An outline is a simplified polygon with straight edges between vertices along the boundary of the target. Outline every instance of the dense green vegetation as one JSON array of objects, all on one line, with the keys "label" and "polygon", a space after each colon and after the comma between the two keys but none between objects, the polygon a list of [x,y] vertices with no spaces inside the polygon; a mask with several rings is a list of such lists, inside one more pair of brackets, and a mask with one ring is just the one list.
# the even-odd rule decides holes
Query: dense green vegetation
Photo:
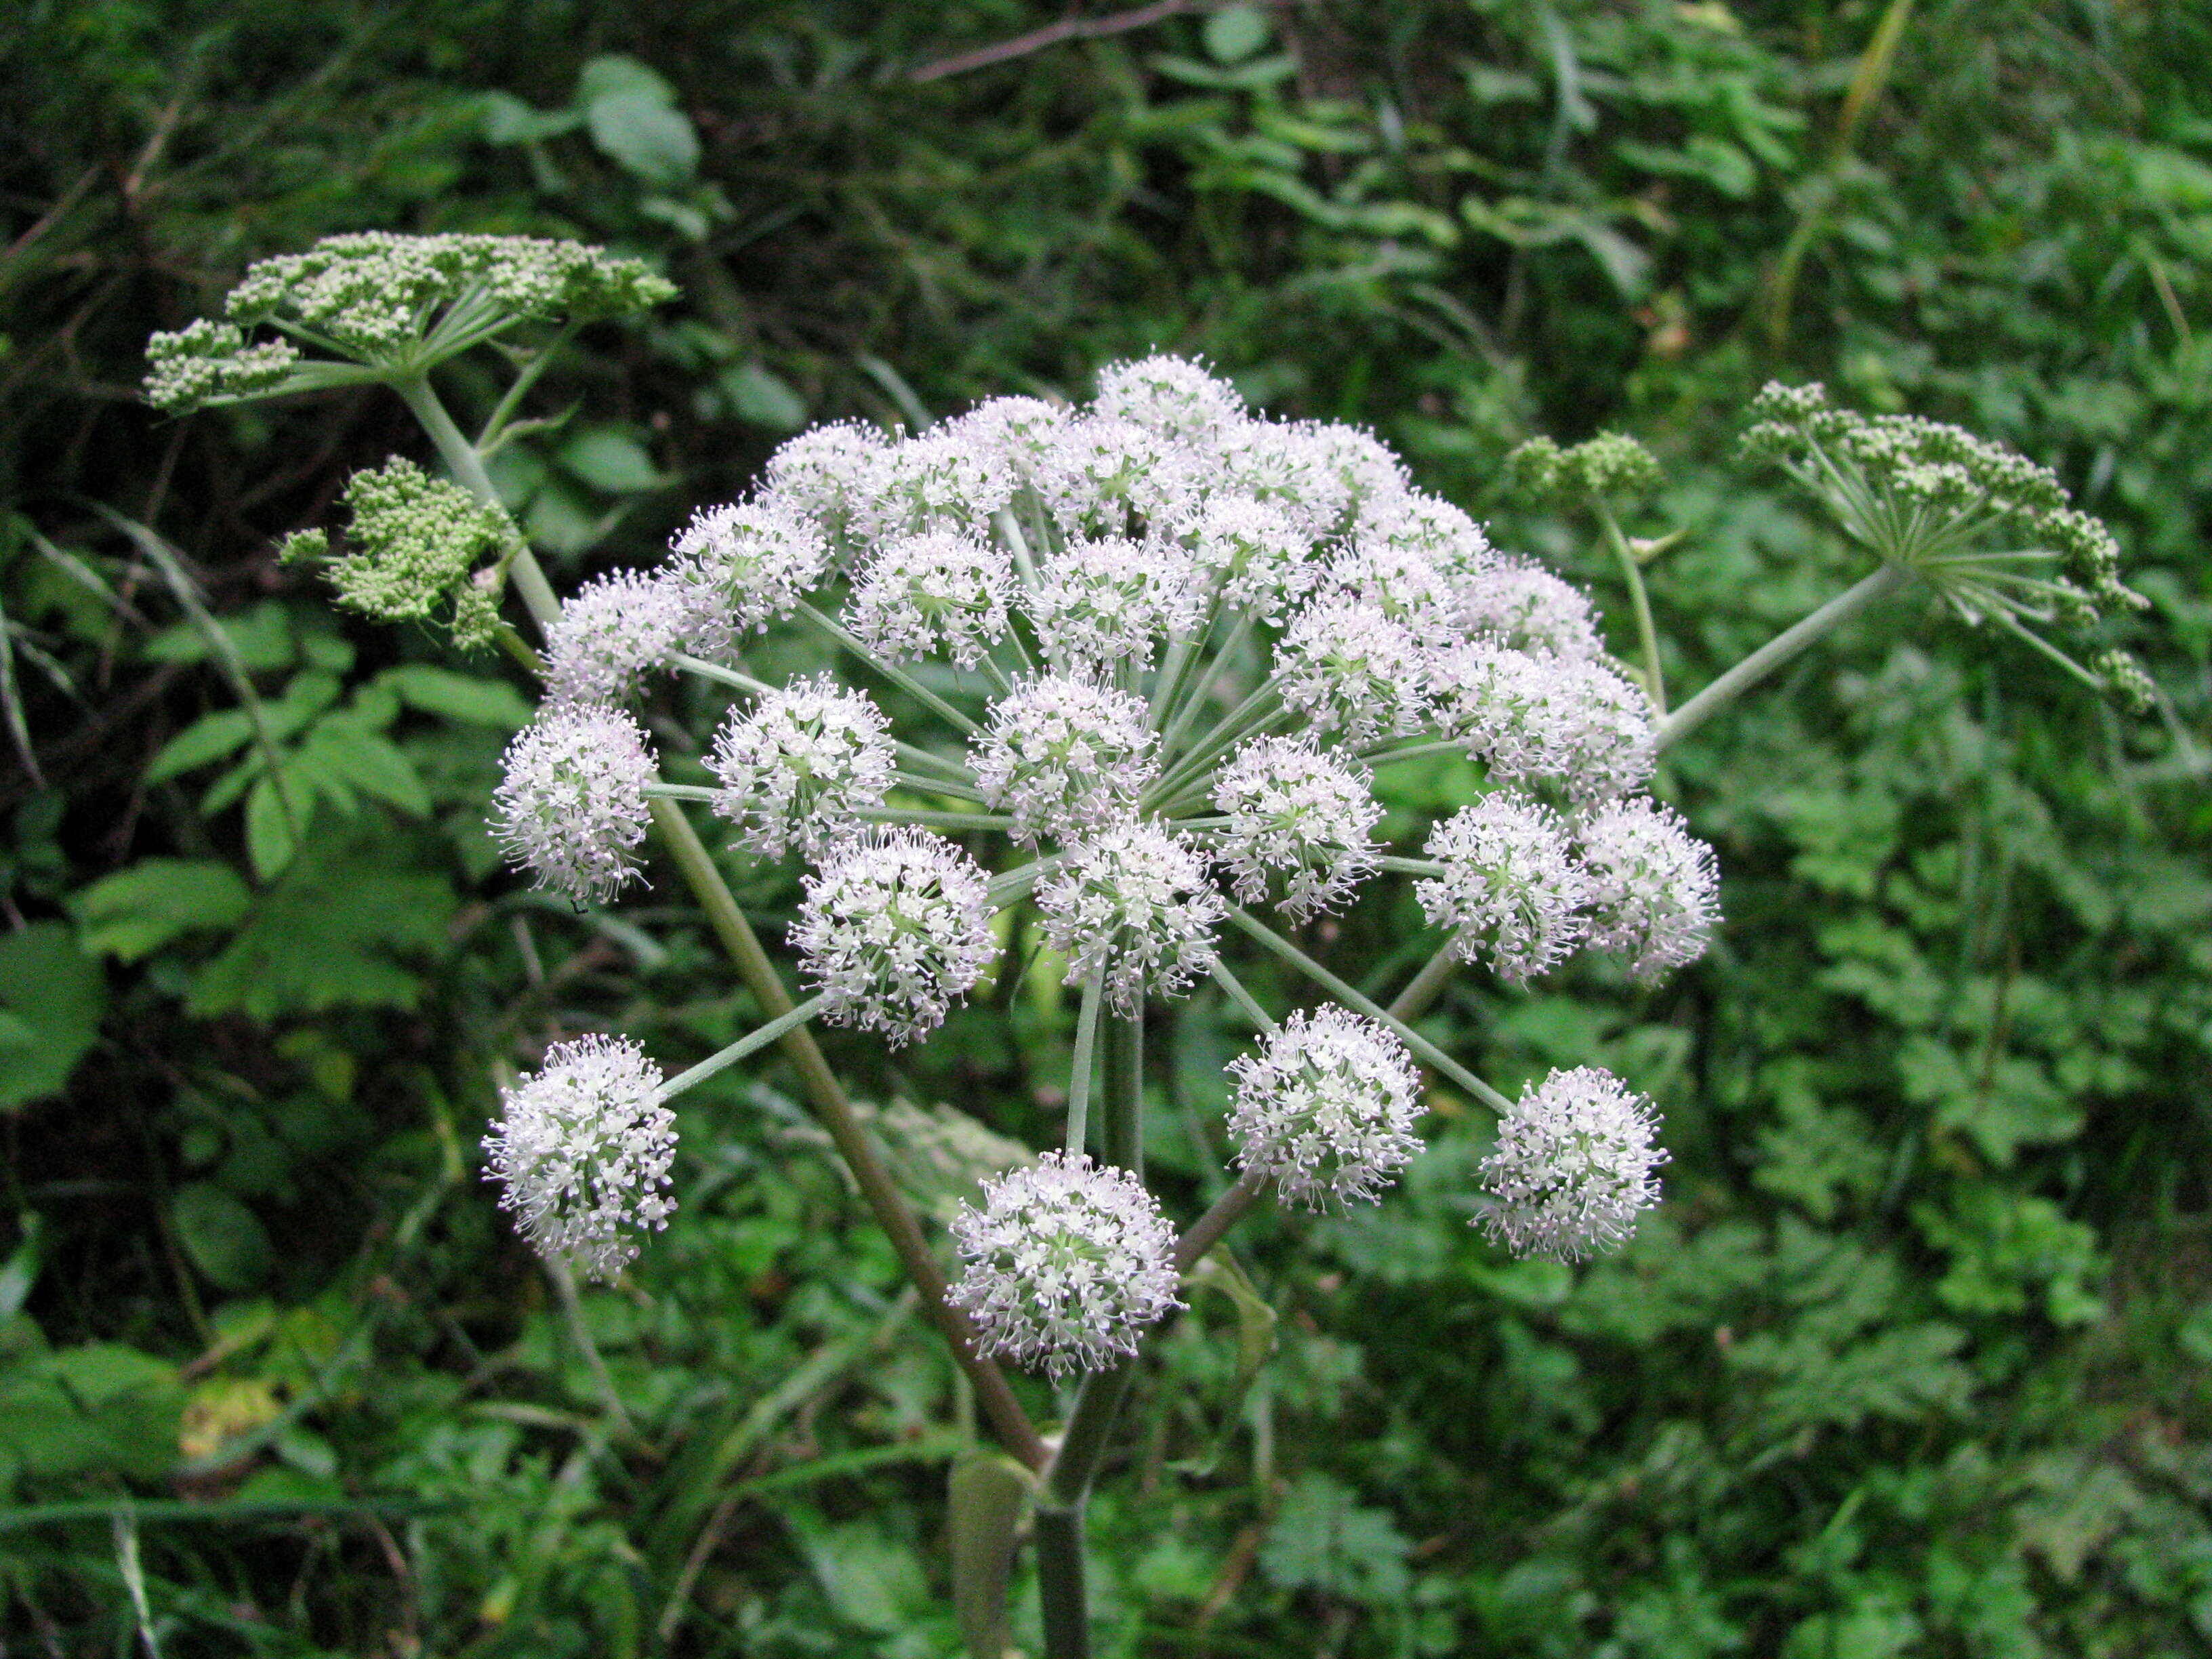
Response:
[{"label": "dense green vegetation", "polygon": [[[393,450],[429,459],[392,400],[345,393],[167,420],[137,401],[145,335],[203,314],[249,259],[345,228],[532,231],[601,240],[659,261],[684,294],[643,325],[588,332],[538,400],[557,416],[506,453],[499,483],[564,578],[647,560],[695,503],[733,495],[782,434],[815,418],[899,418],[1003,391],[1085,391],[1097,366],[1154,345],[1206,355],[1267,408],[1371,423],[1437,489],[1599,591],[1626,654],[1626,607],[1586,522],[1535,514],[1505,487],[1502,457],[1528,434],[1636,433],[1670,472],[1628,529],[1687,533],[1650,572],[1670,684],[1694,688],[1849,580],[1851,555],[1733,442],[1760,382],[1820,379],[1859,407],[1952,418],[2047,462],[2122,538],[2160,706],[2142,720],[2106,707],[2033,653],[1904,601],[1870,614],[1670,755],[1662,787],[1721,850],[1729,926],[1710,959],[1654,994],[1583,968],[1519,994],[1464,975],[1427,1027],[1504,1086],[1553,1064],[1607,1063],[1665,1108],[1670,1200],[1625,1252],[1582,1270],[1513,1263],[1463,1224],[1486,1119],[1445,1109],[1390,1204],[1345,1218],[1261,1215],[1237,1249],[1279,1316],[1275,1353],[1240,1395],[1235,1304],[1207,1297],[1165,1344],[1093,1523],[1108,1652],[2179,1656],[2212,1644],[2212,589],[2200,544],[2212,458],[2212,17],[2131,3],[1340,0],[1187,15],[963,69],[950,60],[1060,16],[1006,0],[945,5],[22,2],[0,24],[0,693],[7,898],[0,947],[0,1642],[29,1653],[951,1653],[941,1497],[973,1412],[778,1065],[741,1067],[685,1100],[678,1218],[621,1288],[566,1302],[507,1229],[477,1175],[497,1083],[555,1038],[616,1025],[676,1060],[757,1023],[671,882],[608,913],[573,914],[501,872],[481,822],[500,747],[528,712],[520,676],[430,635],[343,620],[274,547]],[[1071,1040],[1065,1003],[1013,982],[896,1060],[846,1033],[828,1046],[884,1119],[919,1203],[942,1211],[973,1146],[927,1137],[902,1099],[1036,1140]],[[1159,1163],[1202,1199],[1218,1170],[1226,1028],[1201,996],[1152,1045]],[[784,870],[731,857],[730,877],[770,938],[797,898]],[[1468,787],[1457,765],[1388,779],[1409,811]],[[1345,925],[1370,947],[1406,918],[1359,910]]]}]

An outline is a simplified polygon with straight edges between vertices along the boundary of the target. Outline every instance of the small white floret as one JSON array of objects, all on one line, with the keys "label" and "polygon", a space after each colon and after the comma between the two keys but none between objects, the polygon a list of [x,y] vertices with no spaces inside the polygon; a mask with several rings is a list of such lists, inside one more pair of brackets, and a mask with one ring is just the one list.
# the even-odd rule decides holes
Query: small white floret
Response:
[{"label": "small white floret", "polygon": [[580,900],[605,901],[641,873],[634,854],[645,837],[649,814],[645,787],[657,777],[656,763],[638,723],[619,710],[596,706],[546,709],[512,741],[502,759],[504,775],[494,795],[493,830],[510,860],[531,871],[538,884]]},{"label": "small white floret", "polygon": [[1422,1109],[1419,1080],[1403,1043],[1385,1027],[1333,1004],[1295,1012],[1269,1036],[1260,1053],[1238,1057],[1229,1067],[1239,1087],[1228,1128],[1242,1169],[1273,1177],[1282,1200],[1318,1210],[1334,1203],[1374,1200],[1422,1145],[1412,1129]]},{"label": "small white floret", "polygon": [[1593,886],[1592,946],[1627,957],[1632,977],[1650,982],[1704,956],[1719,918],[1717,865],[1711,847],[1692,836],[1678,812],[1644,797],[1608,803],[1594,812],[1581,830],[1582,856]]},{"label": "small white floret", "polygon": [[766,857],[777,857],[793,843],[816,852],[850,826],[856,812],[882,805],[893,781],[895,754],[885,716],[864,693],[842,689],[827,674],[797,681],[764,696],[749,714],[733,711],[717,735],[707,765],[721,786],[712,810],[734,823]]},{"label": "small white floret", "polygon": [[1601,1069],[1582,1067],[1553,1071],[1541,1085],[1529,1085],[1500,1123],[1496,1149],[1482,1164],[1482,1184],[1491,1201],[1476,1221],[1516,1255],[1573,1261],[1615,1246],[1632,1235],[1638,1213],[1656,1205],[1662,1194],[1654,1172],[1668,1155],[1654,1143],[1658,1121],[1649,1101]]}]

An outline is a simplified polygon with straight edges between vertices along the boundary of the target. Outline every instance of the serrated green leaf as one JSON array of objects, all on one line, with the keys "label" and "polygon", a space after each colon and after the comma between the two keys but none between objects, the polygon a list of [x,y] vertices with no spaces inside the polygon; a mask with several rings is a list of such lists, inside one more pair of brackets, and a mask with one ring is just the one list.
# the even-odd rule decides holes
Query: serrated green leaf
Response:
[{"label": "serrated green leaf", "polygon": [[102,879],[76,894],[70,903],[80,923],[80,943],[87,950],[133,963],[185,933],[230,927],[245,915],[252,897],[246,884],[230,866],[217,860],[147,860]]},{"label": "serrated green leaf", "polygon": [[429,795],[413,764],[398,747],[380,734],[358,726],[349,720],[332,719],[320,723],[300,747],[290,770],[301,774],[317,791],[329,793],[334,787],[350,787],[411,817],[427,816],[431,805]]}]

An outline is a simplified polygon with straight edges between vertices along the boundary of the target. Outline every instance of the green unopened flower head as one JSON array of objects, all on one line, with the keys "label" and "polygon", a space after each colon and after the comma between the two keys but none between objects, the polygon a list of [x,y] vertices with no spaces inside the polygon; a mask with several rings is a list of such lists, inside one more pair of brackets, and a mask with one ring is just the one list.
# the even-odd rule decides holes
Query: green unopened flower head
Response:
[{"label": "green unopened flower head", "polygon": [[[480,562],[501,556],[519,533],[501,508],[477,502],[458,485],[433,477],[408,459],[394,457],[381,468],[363,470],[349,480],[342,498],[351,512],[350,545],[333,557],[327,572],[343,605],[381,620],[423,620],[450,601],[457,640],[465,644],[489,635],[489,607],[495,611],[495,589],[471,580]],[[288,538],[283,552],[288,560],[327,550],[328,543],[319,532]]]},{"label": "green unopened flower head", "polygon": [[[468,234],[410,235],[373,231],[324,238],[306,252],[257,261],[225,300],[226,321],[200,320],[185,330],[152,337],[145,391],[150,402],[170,410],[362,379],[358,370],[301,357],[295,341],[372,368],[421,370],[530,319],[585,322],[636,313],[674,297],[675,286],[642,263],[571,240]],[[286,337],[255,343],[246,331],[263,323]]]},{"label": "green unopened flower head", "polygon": [[209,403],[255,397],[277,389],[289,376],[300,354],[287,338],[250,343],[244,331],[233,323],[202,318],[180,331],[155,333],[148,344],[149,371],[143,384],[148,402],[167,412],[181,412]]},{"label": "green unopened flower head", "polygon": [[2142,671],[2118,653],[2101,653],[2092,668],[2084,668],[2025,625],[2062,621],[2075,628],[2092,628],[2106,612],[2141,608],[2148,602],[2120,581],[2118,544],[2101,520],[2075,507],[2055,472],[2000,443],[1984,440],[1954,426],[1911,416],[1868,416],[1832,405],[1819,382],[1794,387],[1770,382],[1750,407],[1753,422],[1741,441],[1747,457],[1778,465],[1830,510],[1846,533],[1887,561],[1924,578],[1968,623],[1993,622],[2025,637],[2078,676],[2132,703],[2148,696]]},{"label": "green unopened flower head", "polygon": [[1510,477],[1519,490],[1540,501],[1573,505],[1593,498],[1617,498],[1650,494],[1665,482],[1658,463],[1644,446],[1634,439],[1613,433],[1602,433],[1565,450],[1549,437],[1539,436],[1525,441],[1508,455],[1506,464]]}]

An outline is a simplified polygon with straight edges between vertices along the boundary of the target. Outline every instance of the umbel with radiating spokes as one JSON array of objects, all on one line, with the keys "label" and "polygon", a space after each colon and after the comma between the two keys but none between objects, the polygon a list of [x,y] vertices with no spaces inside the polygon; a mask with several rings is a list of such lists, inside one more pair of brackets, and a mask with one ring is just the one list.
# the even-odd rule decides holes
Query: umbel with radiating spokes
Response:
[{"label": "umbel with radiating spokes", "polygon": [[[574,328],[657,305],[675,290],[638,261],[527,238],[341,236],[251,269],[220,321],[155,337],[148,397],[172,410],[347,386],[386,386],[416,415],[451,478],[396,457],[348,486],[348,535],[295,534],[285,556],[323,565],[342,604],[379,619],[442,622],[462,647],[497,642],[544,683],[542,708],[510,748],[491,808],[500,844],[536,882],[581,904],[612,902],[639,879],[655,839],[767,1018],[750,1035],[670,1078],[629,1038],[597,1033],[549,1048],[484,1142],[505,1204],[560,1278],[618,1274],[671,1215],[676,1095],[775,1044],[887,1236],[1030,1495],[1047,1653],[1086,1652],[1083,1506],[1142,1346],[1194,1282],[1245,1284],[1217,1248],[1263,1193],[1310,1210],[1378,1201],[1413,1157],[1432,1086],[1498,1113],[1498,1136],[1468,1206],[1490,1237],[1517,1253],[1572,1260],[1620,1243],[1660,1194],[1656,1110],[1626,1082],[1588,1065],[1557,1070],[1511,1101],[1413,1025],[1463,963],[1516,986],[1593,952],[1648,984],[1701,956],[1718,921],[1715,857],[1649,789],[1660,752],[1816,641],[1886,595],[1920,582],[1969,620],[1997,623],[2105,690],[2142,695],[2141,672],[2111,647],[2084,668],[2029,627],[2130,605],[2110,538],[2041,468],[1950,428],[1833,411],[1816,388],[1768,389],[1753,447],[1783,467],[1878,566],[1670,712],[1644,568],[1681,538],[1629,538],[1614,514],[1660,477],[1647,451],[1609,433],[1565,450],[1539,438],[1509,459],[1522,486],[1595,514],[1632,603],[1638,663],[1610,658],[1588,595],[1491,540],[1462,509],[1419,491],[1385,445],[1351,426],[1265,419],[1203,365],[1164,355],[1108,368],[1087,406],[1002,397],[911,435],[842,422],[791,439],[742,500],[700,507],[656,569],[605,575],[561,601],[495,489],[486,460],[526,430],[524,400]],[[955,1283],[807,1026],[820,1019],[896,1047],[926,1042],[985,981],[1051,963],[1075,1007],[1062,1143],[977,1186],[951,1224]],[[1235,1151],[1221,1197],[1178,1228],[1145,1175],[1146,1019],[1210,981],[1252,1028],[1223,1135]],[[1343,963],[1337,916],[1387,883],[1436,930],[1433,953],[1384,1006],[1358,990],[1376,965]],[[805,896],[787,937],[809,994],[795,1002],[702,837],[695,813],[746,857],[799,862]],[[1464,754],[1480,769],[1478,798],[1386,847],[1376,774]],[[727,705],[717,729],[692,733],[696,781],[669,779],[635,704],[665,675],[690,676]],[[473,438],[462,432],[432,383],[442,363],[495,346],[508,380]],[[1038,1431],[998,1360],[1079,1382],[1055,1436]],[[815,635],[816,668],[779,684],[767,669],[790,634]],[[534,649],[503,611],[511,592],[540,634]],[[1012,1550],[1015,1510],[1001,1505],[994,1548]]]}]

